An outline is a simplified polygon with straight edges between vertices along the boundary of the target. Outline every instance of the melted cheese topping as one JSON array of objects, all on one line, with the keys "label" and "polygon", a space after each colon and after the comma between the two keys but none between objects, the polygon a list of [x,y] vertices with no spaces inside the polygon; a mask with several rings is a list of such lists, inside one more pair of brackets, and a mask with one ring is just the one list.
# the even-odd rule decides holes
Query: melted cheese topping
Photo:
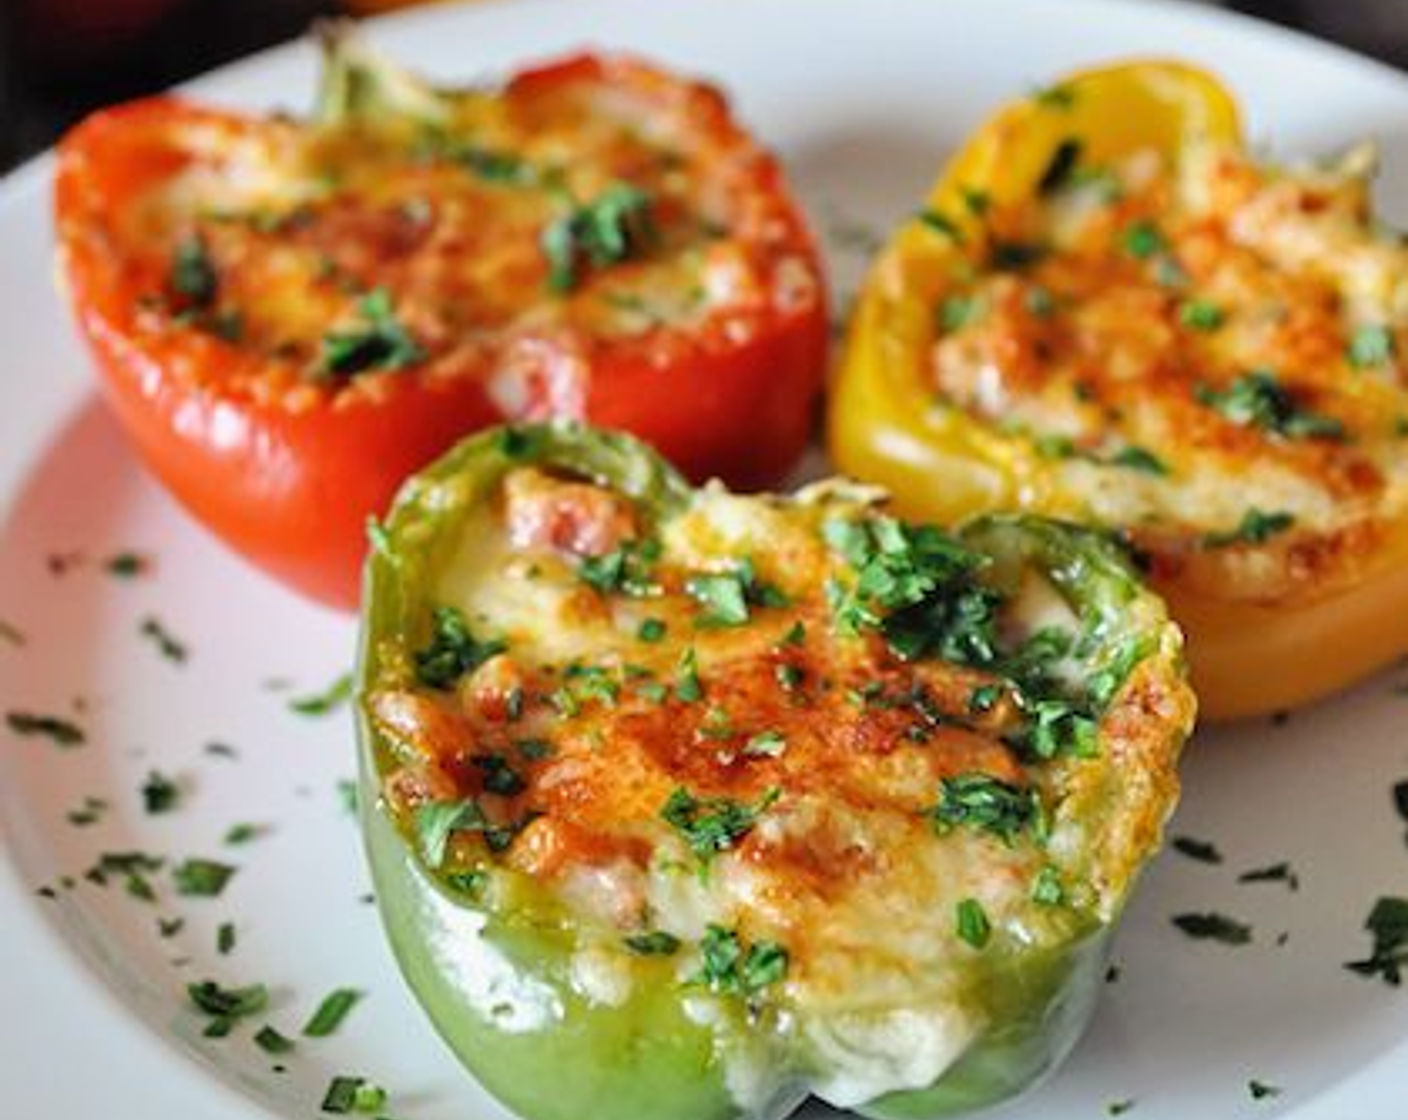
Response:
[{"label": "melted cheese topping", "polygon": [[1137,151],[1110,167],[1085,166],[1077,157],[1045,192],[1018,206],[992,208],[987,259],[939,311],[945,328],[932,349],[932,375],[945,403],[1028,439],[1051,464],[1055,511],[1125,529],[1154,559],[1156,571],[1225,596],[1275,600],[1342,571],[1408,508],[1408,399],[1403,357],[1408,340],[1408,249],[1370,219],[1367,177],[1373,160],[1354,152],[1334,169],[1286,170],[1257,166],[1242,152],[1205,144],[1171,166],[1152,150]]},{"label": "melted cheese topping", "polygon": [[[328,375],[324,340],[367,328],[366,294],[384,290],[392,313],[419,351],[414,364],[430,379],[479,376],[491,400],[507,415],[582,414],[590,363],[602,348],[617,348],[648,363],[668,364],[717,335],[721,347],[746,342],[772,317],[815,311],[823,297],[808,239],[777,185],[774,165],[729,121],[717,93],[705,85],[578,76],[573,80],[441,95],[423,91],[430,119],[394,113],[325,125],[199,115],[172,125],[162,155],[175,169],[112,219],[111,245],[124,255],[149,308],[140,325],[152,333],[203,328],[230,338],[259,362],[224,373],[237,389],[302,408],[329,392],[378,393],[376,368],[353,379]],[[645,203],[625,219],[630,244],[596,260],[596,249],[579,245],[570,291],[555,276],[549,229],[622,188]],[[171,284],[172,261],[197,238],[219,283],[215,303],[194,314]]]},{"label": "melted cheese topping", "polygon": [[[699,976],[711,927],[727,929],[743,947],[771,943],[785,947],[786,972],[753,994],[816,1072],[815,1091],[838,1106],[856,1105],[887,1091],[928,1086],[988,1027],[984,979],[1016,955],[1060,946],[1111,919],[1139,862],[1150,852],[1177,785],[1172,763],[1190,700],[1168,668],[1135,673],[1107,715],[1098,758],[1041,760],[1012,745],[1023,718],[1008,694],[974,711],[974,690],[999,679],[984,671],[939,660],[902,662],[876,633],[839,633],[824,589],[856,579],[850,564],[822,539],[826,519],[866,517],[867,505],[819,488],[797,500],[745,498],[706,488],[685,511],[658,525],[618,494],[520,468],[462,524],[431,600],[457,609],[477,639],[497,639],[506,647],[445,691],[390,681],[369,699],[374,723],[402,760],[385,778],[388,803],[410,823],[421,804],[470,797],[505,835],[495,856],[474,829],[451,836],[449,861],[514,872],[584,931],[572,967],[573,988],[586,999],[614,1006],[627,998],[641,961],[623,939],[649,933],[678,939],[671,971],[684,984]],[[973,774],[1037,792],[1049,815],[1047,840],[1026,832],[1007,841],[979,827],[936,828],[933,814],[944,780]],[[780,1066],[760,1051],[763,1034],[738,1024],[701,985],[691,1013],[724,1033],[734,1095],[755,1101],[777,1091]],[[666,808],[683,790],[711,813],[726,803],[749,814],[748,822],[714,850],[701,851]],[[1016,635],[1076,619],[1043,579],[1029,578],[1003,610],[1003,628]],[[747,571],[746,617],[725,624],[697,581]],[[963,939],[956,927],[959,904],[978,905],[993,931],[985,945]],[[658,541],[658,552],[602,582],[596,564],[638,551],[641,540]],[[1043,874],[1062,883],[1062,902],[1033,898]]]}]

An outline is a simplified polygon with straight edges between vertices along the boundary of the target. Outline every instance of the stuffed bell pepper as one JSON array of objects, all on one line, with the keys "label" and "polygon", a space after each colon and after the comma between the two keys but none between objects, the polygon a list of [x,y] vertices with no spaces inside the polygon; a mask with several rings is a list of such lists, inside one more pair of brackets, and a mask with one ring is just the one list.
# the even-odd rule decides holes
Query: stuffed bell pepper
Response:
[{"label": "stuffed bell pepper", "polygon": [[505,419],[565,416],[626,428],[649,440],[690,476],[763,486],[785,472],[808,443],[824,370],[826,303],[815,247],[775,162],[739,127],[717,90],[628,57],[581,55],[520,72],[498,88],[436,89],[400,71],[339,30],[327,36],[322,92],[311,118],[241,115],[166,96],[102,110],[66,136],[57,153],[56,216],[62,278],[115,410],[154,472],[198,517],[240,552],[297,589],[338,606],[355,606],[368,515],[381,515],[403,479],[468,433]]},{"label": "stuffed bell pepper", "polygon": [[831,480],[786,497],[693,488],[650,449],[626,436],[560,423],[502,428],[470,438],[405,485],[369,556],[358,683],[363,818],[379,906],[403,971],[438,1030],[485,1086],[526,1120],[579,1120],[584,1111],[621,1120],[778,1120],[810,1095],[870,1117],[934,1118],[973,1109],[1016,1094],[1051,1069],[1075,1043],[1103,981],[1105,943],[1178,795],[1176,760],[1195,713],[1176,626],[1103,534],[1031,516],[989,516],[952,533],[892,516],[877,490]]},{"label": "stuffed bell pepper", "polygon": [[901,512],[946,522],[994,509],[1029,509],[1117,531],[1147,571],[1187,633],[1193,681],[1207,715],[1230,718],[1270,711],[1321,696],[1401,654],[1408,641],[1408,247],[1374,221],[1369,191],[1373,152],[1358,148],[1329,163],[1284,168],[1255,159],[1244,144],[1233,99],[1211,76],[1186,66],[1146,61],[1081,73],[1005,108],[973,136],[878,259],[858,305],[829,419],[830,443],[840,469],[890,488]]}]

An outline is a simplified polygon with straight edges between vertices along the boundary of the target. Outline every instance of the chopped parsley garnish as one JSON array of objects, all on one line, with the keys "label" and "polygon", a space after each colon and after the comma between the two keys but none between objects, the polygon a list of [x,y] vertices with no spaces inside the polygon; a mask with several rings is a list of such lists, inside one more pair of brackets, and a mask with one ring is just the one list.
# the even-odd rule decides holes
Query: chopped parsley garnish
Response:
[{"label": "chopped parsley garnish", "polygon": [[363,992],[350,988],[338,988],[329,993],[322,1001],[301,1031],[306,1037],[321,1038],[331,1035],[336,1031],[357,1002],[362,998]]},{"label": "chopped parsley garnish", "polygon": [[459,831],[472,831],[487,832],[492,826],[476,801],[470,799],[458,801],[427,802],[418,808],[415,815],[415,828],[421,854],[428,866],[436,870],[444,864],[452,834]]},{"label": "chopped parsley garnish", "polygon": [[507,649],[507,644],[499,640],[480,641],[473,636],[463,615],[456,607],[442,606],[433,610],[433,632],[430,644],[414,653],[415,676],[426,686],[443,689],[452,686],[461,676],[476,669],[486,661]]},{"label": "chopped parsley garnish", "polygon": [[943,833],[959,826],[990,832],[1010,846],[1021,831],[1039,817],[1039,806],[1036,793],[1032,788],[1021,788],[988,774],[973,772],[941,779],[940,800],[931,813],[936,828]]},{"label": "chopped parsley garnish", "polygon": [[991,712],[1002,699],[1007,690],[1000,684],[986,684],[977,686],[970,692],[968,700],[968,711],[972,714],[985,714]]},{"label": "chopped parsley garnish", "polygon": [[587,557],[578,565],[577,574],[580,579],[603,594],[619,593],[635,597],[651,596],[660,590],[651,578],[654,563],[660,558],[661,546],[657,540],[647,538],[640,540],[628,540],[616,549],[599,556]]},{"label": "chopped parsley garnish", "polygon": [[491,753],[473,757],[472,762],[483,773],[482,784],[486,792],[502,796],[513,796],[523,791],[526,787],[525,781],[502,754]]},{"label": "chopped parsley garnish", "polygon": [[805,679],[805,670],[796,665],[783,662],[775,665],[774,674],[779,685],[785,692],[794,693],[799,690]]},{"label": "chopped parsley garnish", "polygon": [[964,664],[985,663],[994,657],[996,595],[972,584],[971,577],[983,560],[937,528],[929,526],[910,527],[891,517],[877,517],[861,521],[827,520],[822,530],[829,547],[843,556],[857,572],[854,584],[847,588],[834,581],[827,588],[837,631],[852,635],[867,627],[880,629],[894,652],[908,660],[934,655]]},{"label": "chopped parsley garnish", "polygon": [[1240,946],[1252,941],[1252,928],[1246,924],[1215,912],[1197,913],[1191,912],[1173,916],[1171,920],[1176,927],[1188,936],[1196,940],[1212,940],[1228,946]]},{"label": "chopped parsley garnish", "polygon": [[317,716],[330,714],[345,705],[352,696],[353,688],[353,679],[351,673],[344,673],[335,678],[324,690],[291,699],[288,704],[290,710],[300,715]]},{"label": "chopped parsley garnish", "polygon": [[172,635],[155,616],[147,616],[140,624],[140,634],[154,643],[161,656],[172,663],[181,664],[187,661],[189,654],[187,646]]},{"label": "chopped parsley garnish", "polygon": [[1237,881],[1241,883],[1284,882],[1291,891],[1299,891],[1299,879],[1288,862],[1283,862],[1249,870],[1239,875]]},{"label": "chopped parsley garnish", "polygon": [[923,209],[916,215],[916,219],[927,228],[946,237],[956,244],[962,244],[965,239],[962,231],[954,221],[939,211],[932,209]]},{"label": "chopped parsley garnish", "polygon": [[400,370],[422,361],[427,355],[396,316],[389,291],[382,286],[360,297],[355,306],[361,322],[346,330],[329,332],[322,338],[320,360],[316,371],[321,375],[353,376],[364,372]]},{"label": "chopped parsley garnish", "polygon": [[295,1043],[269,1024],[265,1024],[256,1033],[253,1038],[255,1045],[265,1052],[272,1055],[281,1055],[289,1053],[294,1049]]},{"label": "chopped parsley garnish", "polygon": [[1098,753],[1099,726],[1097,721],[1080,706],[1074,702],[1058,698],[1027,701],[1025,709],[1029,718],[1026,728],[1016,736],[1016,741],[1038,758],[1049,759],[1065,755],[1083,758],[1095,757]]},{"label": "chopped parsley garnish", "polygon": [[514,745],[521,757],[528,761],[539,761],[551,757],[555,750],[552,743],[543,739],[523,739],[515,741]]},{"label": "chopped parsley garnish", "polygon": [[336,1076],[331,1080],[320,1106],[323,1112],[331,1114],[346,1114],[353,1113],[370,1114],[380,1111],[387,1101],[387,1091],[361,1077],[353,1076]]},{"label": "chopped parsley garnish", "polygon": [[1223,863],[1223,857],[1215,844],[1187,836],[1181,835],[1173,838],[1170,845],[1179,853],[1196,861],[1214,865]]},{"label": "chopped parsley garnish", "polygon": [[1278,1086],[1254,1078],[1249,1080],[1247,1084],[1248,1092],[1252,1100],[1261,1100],[1275,1097],[1281,1095],[1282,1089]]},{"label": "chopped parsley garnish", "polygon": [[1055,149],[1038,183],[1038,193],[1044,196],[1056,193],[1068,184],[1083,152],[1083,143],[1074,137],[1067,137],[1061,141]]},{"label": "chopped parsley garnish", "polygon": [[746,624],[750,617],[750,606],[781,607],[789,605],[788,597],[774,585],[758,580],[751,560],[745,559],[736,563],[733,571],[725,573],[706,573],[693,576],[686,582],[685,589],[706,611],[697,620],[699,625],[727,627]]},{"label": "chopped parsley garnish", "polygon": [[1205,548],[1215,549],[1241,544],[1262,544],[1273,537],[1290,529],[1295,523],[1294,515],[1284,511],[1266,512],[1253,507],[1245,511],[1239,524],[1231,530],[1206,533],[1201,540]]},{"label": "chopped parsley garnish", "polygon": [[190,858],[175,866],[172,871],[173,877],[178,893],[185,896],[204,897],[215,897],[221,894],[231,878],[235,875],[238,869],[234,866],[208,859]]},{"label": "chopped parsley garnish", "polygon": [[108,803],[103,799],[89,795],[85,797],[81,807],[70,811],[66,814],[66,818],[71,825],[83,827],[97,823],[108,808]]},{"label": "chopped parsley garnish", "polygon": [[1178,312],[1179,322],[1188,329],[1204,332],[1213,332],[1225,323],[1227,313],[1218,305],[1208,299],[1187,299],[1179,305]]},{"label": "chopped parsley garnish", "polygon": [[705,574],[692,577],[686,582],[686,591],[707,610],[698,618],[701,625],[734,626],[746,624],[750,616],[742,580],[738,574]]},{"label": "chopped parsley garnish", "polygon": [[978,322],[985,312],[985,302],[978,296],[950,295],[940,305],[938,315],[938,323],[943,333],[952,334]]},{"label": "chopped parsley garnish", "polygon": [[715,924],[709,924],[700,945],[702,964],[693,981],[719,993],[751,997],[786,978],[790,957],[785,947],[774,941],[758,941],[745,948],[737,932]]},{"label": "chopped parsley garnish", "polygon": [[196,234],[181,239],[174,248],[168,280],[171,290],[181,297],[186,307],[207,308],[214,303],[218,290],[218,276],[203,239]]},{"label": "chopped parsley garnish", "polygon": [[237,846],[248,843],[265,835],[270,831],[270,826],[244,822],[232,825],[226,832],[223,839],[224,845]]},{"label": "chopped parsley garnish", "polygon": [[647,193],[628,183],[615,183],[589,202],[576,206],[547,225],[540,236],[540,246],[549,266],[548,287],[556,293],[568,293],[581,282],[588,270],[604,268],[641,255],[656,236],[652,215],[652,200]]},{"label": "chopped parsley garnish", "polygon": [[171,811],[179,805],[181,791],[177,783],[158,771],[152,770],[140,789],[145,810],[149,814],[155,815]]},{"label": "chopped parsley garnish", "polygon": [[773,758],[778,757],[784,753],[786,746],[786,740],[783,734],[775,730],[767,730],[752,735],[744,745],[742,753],[747,757],[760,757]]},{"label": "chopped parsley garnish", "polygon": [[957,904],[955,912],[955,926],[958,937],[975,949],[983,949],[990,940],[992,930],[989,918],[980,902],[972,898],[965,898]]},{"label": "chopped parsley garnish", "polygon": [[966,209],[975,217],[983,217],[991,207],[991,194],[985,190],[968,186],[961,187],[961,192]]},{"label": "chopped parsley garnish", "polygon": [[1254,370],[1241,375],[1223,391],[1199,385],[1194,392],[1198,400],[1240,426],[1255,427],[1286,438],[1341,440],[1347,438],[1343,424],[1334,418],[1300,408],[1293,397],[1272,371]]},{"label": "chopped parsley garnish", "polygon": [[85,732],[75,723],[62,717],[19,711],[9,711],[6,716],[6,724],[13,733],[23,736],[47,738],[59,747],[73,747],[81,745],[86,741]]},{"label": "chopped parsley garnish", "polygon": [[1402,971],[1408,964],[1408,898],[1383,896],[1376,901],[1363,925],[1373,938],[1371,953],[1367,958],[1346,963],[1345,968],[1367,977],[1380,977],[1386,984],[1396,987],[1401,984]]},{"label": "chopped parsley garnish", "polygon": [[1121,236],[1121,246],[1126,253],[1138,260],[1146,260],[1166,251],[1168,244],[1163,234],[1153,221],[1145,219],[1133,223],[1126,227]]},{"label": "chopped parsley garnish", "polygon": [[98,886],[106,886],[110,876],[121,878],[129,895],[140,900],[150,902],[155,900],[156,894],[148,876],[162,869],[166,863],[163,859],[138,851],[104,852],[84,874],[86,880]]},{"label": "chopped parsley garnish", "polygon": [[716,854],[733,848],[752,830],[761,814],[778,799],[779,791],[774,789],[767,792],[754,804],[748,805],[726,797],[699,798],[683,787],[676,787],[661,809],[660,816],[680,833],[703,866],[707,866]]},{"label": "chopped parsley garnish", "polygon": [[511,151],[485,148],[477,145],[463,145],[454,148],[449,154],[450,159],[473,173],[483,181],[509,185],[530,185],[539,179],[538,169],[523,157]]},{"label": "chopped parsley garnish", "polygon": [[169,939],[177,935],[184,928],[185,922],[183,918],[157,918],[157,925],[158,935],[163,939]]},{"label": "chopped parsley garnish", "polygon": [[1113,1117],[1121,1116],[1130,1111],[1134,1108],[1136,1103],[1134,1099],[1130,1098],[1123,1099],[1110,1102],[1106,1107],[1106,1112],[1108,1116]]},{"label": "chopped parsley garnish", "polygon": [[641,621],[637,630],[637,636],[639,640],[649,643],[657,643],[665,637],[667,632],[667,625],[663,620],[656,618],[647,618]]},{"label": "chopped parsley garnish", "polygon": [[698,670],[695,650],[690,646],[681,657],[677,673],[674,694],[677,699],[685,703],[692,703],[701,700],[704,694],[704,690]]},{"label": "chopped parsley garnish", "polygon": [[1050,251],[1047,246],[1038,243],[997,239],[993,239],[989,247],[989,263],[993,270],[1019,272],[1041,261]]},{"label": "chopped parsley garnish", "polygon": [[622,941],[632,952],[645,956],[668,956],[676,953],[681,944],[678,938],[664,930],[653,930],[626,936]]},{"label": "chopped parsley garnish", "polygon": [[1109,464],[1158,476],[1165,476],[1170,473],[1166,464],[1154,454],[1141,447],[1131,445],[1123,448],[1107,460]]},{"label": "chopped parsley garnish", "polygon": [[228,921],[220,924],[217,930],[216,943],[218,954],[227,955],[235,948],[237,937],[236,928],[233,923]]},{"label": "chopped parsley garnish", "polygon": [[112,555],[106,559],[103,566],[107,573],[115,577],[125,579],[134,578],[146,573],[150,567],[150,562],[138,552],[125,551]]},{"label": "chopped parsley garnish", "polygon": [[1387,326],[1377,325],[1360,327],[1351,337],[1346,350],[1347,361],[1356,369],[1376,368],[1389,364],[1395,356],[1396,344],[1394,335]]},{"label": "chopped parsley garnish", "polygon": [[1053,865],[1044,865],[1034,879],[1031,890],[1031,897],[1034,902],[1048,906],[1060,905],[1065,900],[1065,888],[1059,871]]},{"label": "chopped parsley garnish", "polygon": [[228,1034],[237,1021],[263,1011],[268,1004],[268,990],[264,984],[256,984],[238,988],[226,988],[211,979],[187,985],[187,994],[192,1003],[211,1019],[203,1032],[206,1037],[223,1037]]},{"label": "chopped parsley garnish", "polygon": [[583,705],[595,702],[607,707],[614,707],[619,700],[621,685],[608,669],[597,666],[586,666],[574,663],[564,670],[565,683],[551,693],[550,700],[561,716],[572,717],[579,713]]}]

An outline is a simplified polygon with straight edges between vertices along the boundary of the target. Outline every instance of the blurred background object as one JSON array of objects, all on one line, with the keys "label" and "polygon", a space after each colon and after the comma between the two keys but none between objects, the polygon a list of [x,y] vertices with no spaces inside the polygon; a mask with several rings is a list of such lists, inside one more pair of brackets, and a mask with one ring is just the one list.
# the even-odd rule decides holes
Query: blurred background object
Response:
[{"label": "blurred background object", "polygon": [[[219,64],[301,34],[316,17],[335,14],[368,14],[409,6],[418,0],[0,0],[0,171],[51,144],[63,129],[97,106],[157,91]],[[1408,0],[1225,0],[1224,6],[1309,31],[1400,66],[1408,67]]]}]

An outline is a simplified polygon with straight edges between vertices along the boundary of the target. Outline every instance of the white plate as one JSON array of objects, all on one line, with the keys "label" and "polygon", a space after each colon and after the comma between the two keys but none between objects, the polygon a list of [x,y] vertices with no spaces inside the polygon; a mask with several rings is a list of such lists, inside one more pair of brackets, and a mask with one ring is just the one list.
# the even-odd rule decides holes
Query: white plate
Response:
[{"label": "white plate", "polygon": [[[400,984],[377,927],[357,837],[335,789],[354,765],[346,710],[319,719],[291,713],[288,698],[324,687],[350,662],[353,623],[302,603],[243,567],[178,511],[135,462],[93,393],[86,361],[49,286],[48,161],[38,161],[0,186],[0,417],[0,618],[28,638],[22,647],[0,635],[0,711],[75,713],[90,742],[68,751],[0,729],[0,1017],[0,1077],[7,1115],[55,1118],[313,1116],[330,1075],[363,1074],[392,1091],[387,1111],[401,1120],[487,1120],[504,1115],[455,1066]],[[1361,922],[1378,894],[1408,894],[1408,851],[1388,791],[1408,771],[1407,706],[1389,674],[1277,727],[1264,723],[1198,737],[1187,758],[1185,802],[1173,830],[1216,842],[1227,862],[1212,867],[1169,853],[1147,875],[1117,943],[1120,974],[1072,1061],[1038,1096],[1003,1113],[1012,1120],[1098,1118],[1113,1101],[1133,1100],[1140,1120],[1285,1115],[1301,1120],[1390,1115],[1408,1095],[1408,996],[1341,968],[1369,947]],[[1129,54],[1175,53],[1221,70],[1246,102],[1252,134],[1281,152],[1323,152],[1367,133],[1383,140],[1389,216],[1408,220],[1408,81],[1389,70],[1304,39],[1198,8],[1102,0],[673,0],[526,0],[497,6],[429,10],[379,24],[374,36],[398,57],[460,80],[585,43],[635,48],[723,81],[745,117],[780,150],[829,245],[840,295],[855,283],[864,254],[854,225],[883,228],[909,210],[954,142],[993,104],[1076,65]],[[292,1035],[325,991],[346,984],[369,993],[333,1039],[301,1040],[279,1075],[243,1029],[227,1040],[205,1040],[182,992],[188,980],[271,984],[270,1021]],[[241,869],[219,899],[177,899],[164,872],[156,905],[84,882],[48,901],[34,891],[90,866],[99,852],[131,849],[228,859]],[[199,82],[201,93],[229,104],[302,106],[312,94],[312,51],[298,44]],[[1242,949],[1189,941],[1169,924],[1172,913],[1219,909],[1254,924],[1255,941]],[[152,767],[179,779],[183,804],[164,816],[144,814],[138,790]],[[153,615],[190,647],[187,662],[171,663],[138,630]],[[127,548],[156,559],[148,577],[122,581],[103,570],[102,559]],[[1302,886],[1238,884],[1238,872],[1287,859]],[[270,834],[238,849],[221,844],[227,827],[243,820],[272,826]],[[109,804],[99,823],[79,828],[66,818],[91,795]],[[215,929],[234,921],[239,942],[227,957],[215,951]],[[187,926],[171,939],[158,937],[156,919],[181,914]],[[1280,1096],[1251,1100],[1250,1078],[1282,1087]],[[62,575],[49,571],[49,556],[81,553]],[[211,740],[238,747],[235,761],[204,752]]]}]

